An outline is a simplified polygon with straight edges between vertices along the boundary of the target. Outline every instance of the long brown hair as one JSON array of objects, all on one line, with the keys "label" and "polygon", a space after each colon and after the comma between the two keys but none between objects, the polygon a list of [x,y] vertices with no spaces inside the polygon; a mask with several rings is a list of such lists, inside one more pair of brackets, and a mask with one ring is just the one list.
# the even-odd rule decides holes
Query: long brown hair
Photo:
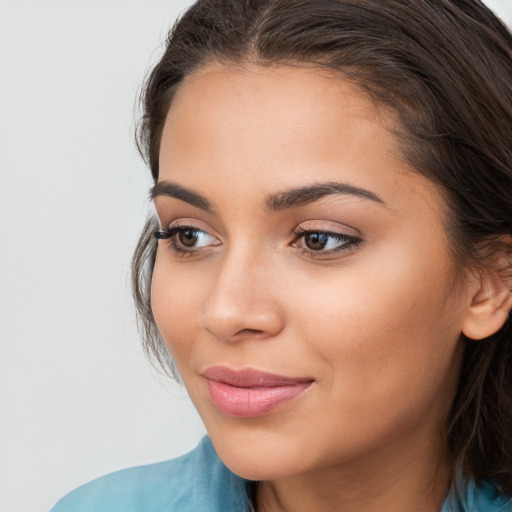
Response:
[{"label": "long brown hair", "polygon": [[[242,64],[249,61],[264,65],[285,64],[327,66],[365,90],[377,103],[387,106],[397,115],[403,157],[418,171],[440,186],[451,213],[446,226],[456,266],[486,265],[498,251],[509,256],[512,252],[505,235],[512,235],[512,35],[496,16],[478,0],[199,0],[178,21],[169,34],[164,55],[149,76],[143,92],[143,113],[138,134],[138,144],[150,167],[153,178],[157,182],[160,140],[165,120],[174,94],[186,76],[209,62],[216,61]],[[509,320],[499,332],[483,341],[475,342],[461,336],[464,353],[458,388],[447,427],[447,443],[455,466],[462,464],[477,480],[491,478],[497,481],[505,492],[512,494],[512,329]],[[155,324],[150,304],[150,283],[157,246],[150,233],[157,228],[156,221],[150,218],[141,236],[133,261],[133,289],[146,350],[149,355],[177,376]],[[511,277],[510,257],[498,270],[510,289]]]}]

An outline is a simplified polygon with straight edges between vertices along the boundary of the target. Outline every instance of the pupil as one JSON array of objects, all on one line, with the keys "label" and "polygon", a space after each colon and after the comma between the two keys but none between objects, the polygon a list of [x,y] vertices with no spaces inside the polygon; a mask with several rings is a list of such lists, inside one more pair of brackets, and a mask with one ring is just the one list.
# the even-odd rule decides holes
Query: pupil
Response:
[{"label": "pupil", "polygon": [[324,234],[318,233],[313,233],[305,236],[305,242],[308,248],[312,250],[319,250],[323,249],[326,245],[328,241],[328,237]]},{"label": "pupil", "polygon": [[196,230],[188,229],[187,230],[181,231],[178,236],[178,238],[181,244],[187,247],[193,247],[197,241],[198,239],[197,233]]}]

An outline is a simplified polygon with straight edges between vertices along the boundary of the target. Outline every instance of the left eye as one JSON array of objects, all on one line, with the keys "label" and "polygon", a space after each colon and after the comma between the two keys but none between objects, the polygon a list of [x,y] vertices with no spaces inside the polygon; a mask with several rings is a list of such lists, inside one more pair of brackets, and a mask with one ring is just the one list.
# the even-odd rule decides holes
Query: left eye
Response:
[{"label": "left eye", "polygon": [[297,246],[299,245],[304,249],[315,252],[334,252],[338,250],[345,249],[356,245],[361,241],[356,237],[340,233],[316,231],[311,231],[309,232],[303,232],[298,235],[293,245]]}]

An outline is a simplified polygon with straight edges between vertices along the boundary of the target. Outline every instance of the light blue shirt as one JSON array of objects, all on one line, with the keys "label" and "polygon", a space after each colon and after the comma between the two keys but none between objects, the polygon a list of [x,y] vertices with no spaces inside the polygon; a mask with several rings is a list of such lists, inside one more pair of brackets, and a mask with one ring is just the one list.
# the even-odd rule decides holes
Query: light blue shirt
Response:
[{"label": "light blue shirt", "polygon": [[[235,475],[222,462],[217,455],[209,438],[205,437],[193,451],[179,458],[160,463],[128,469],[110,474],[80,487],[59,501],[50,512],[252,512],[248,494],[250,482]],[[512,499],[496,495],[496,487],[491,483],[485,483],[478,487],[472,482],[459,481],[459,492],[452,492],[444,502],[441,512],[512,512]]]}]

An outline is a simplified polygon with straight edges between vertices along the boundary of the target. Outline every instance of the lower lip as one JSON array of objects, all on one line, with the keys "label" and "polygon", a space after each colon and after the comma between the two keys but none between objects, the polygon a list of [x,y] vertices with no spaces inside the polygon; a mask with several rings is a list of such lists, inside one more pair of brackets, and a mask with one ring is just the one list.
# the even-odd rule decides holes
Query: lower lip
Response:
[{"label": "lower lip", "polygon": [[309,388],[312,382],[304,382],[287,385],[271,387],[237,387],[221,382],[212,380],[208,380],[208,388],[213,402],[220,411],[227,416],[241,418],[252,418],[264,415],[296,397]]}]

